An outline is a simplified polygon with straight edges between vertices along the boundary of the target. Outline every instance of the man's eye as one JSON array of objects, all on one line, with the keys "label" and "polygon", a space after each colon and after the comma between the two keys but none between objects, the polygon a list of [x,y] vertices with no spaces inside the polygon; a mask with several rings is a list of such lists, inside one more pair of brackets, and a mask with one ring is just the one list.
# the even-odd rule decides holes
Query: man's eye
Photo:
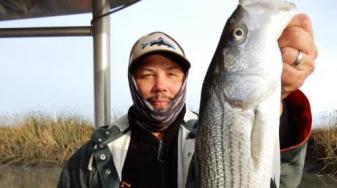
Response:
[{"label": "man's eye", "polygon": [[153,77],[153,74],[144,74],[140,77],[145,78],[149,78]]},{"label": "man's eye", "polygon": [[179,76],[179,74],[177,73],[168,73],[168,76],[171,78],[178,78]]}]

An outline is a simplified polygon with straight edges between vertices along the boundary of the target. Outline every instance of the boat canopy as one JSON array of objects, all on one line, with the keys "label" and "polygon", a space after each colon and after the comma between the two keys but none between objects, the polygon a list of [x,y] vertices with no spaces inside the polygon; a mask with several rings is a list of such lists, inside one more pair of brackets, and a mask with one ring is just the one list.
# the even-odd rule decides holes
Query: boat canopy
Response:
[{"label": "boat canopy", "polygon": [[[85,13],[89,13],[93,11],[93,0],[0,0],[0,20],[10,20],[17,19],[34,18],[41,17],[56,16],[74,14]],[[131,4],[139,0],[109,0],[110,8],[111,10]]]}]

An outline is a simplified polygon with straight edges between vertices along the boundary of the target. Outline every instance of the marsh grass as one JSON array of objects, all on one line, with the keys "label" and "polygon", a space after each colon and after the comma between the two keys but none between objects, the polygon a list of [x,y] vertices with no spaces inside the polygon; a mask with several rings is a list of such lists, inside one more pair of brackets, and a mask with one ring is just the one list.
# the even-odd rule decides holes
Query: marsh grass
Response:
[{"label": "marsh grass", "polygon": [[17,119],[9,124],[0,126],[0,164],[5,165],[34,166],[60,166],[69,158],[71,154],[88,140],[93,130],[93,126],[91,122],[80,116],[74,115],[67,116],[63,115],[60,115],[54,118],[44,113],[38,113],[29,113],[20,118]]},{"label": "marsh grass", "polygon": [[[32,112],[17,118],[0,117],[0,165],[6,165],[29,166],[62,166],[69,157],[74,152],[89,139],[93,131],[93,123],[80,115],[63,115],[58,115],[53,117],[45,113],[37,112]],[[337,177],[337,121],[329,121],[329,126],[323,126],[327,128],[317,128],[313,130],[308,143],[307,160],[306,164],[309,164],[314,167],[316,173],[333,175]],[[7,119],[11,119],[10,123],[3,123],[9,120]],[[112,119],[116,119],[116,114]]]},{"label": "marsh grass", "polygon": [[307,163],[311,164],[315,168],[316,173],[321,174],[327,174],[337,176],[337,125],[333,126],[329,126],[325,128],[320,128],[314,129],[308,143],[307,158]]}]

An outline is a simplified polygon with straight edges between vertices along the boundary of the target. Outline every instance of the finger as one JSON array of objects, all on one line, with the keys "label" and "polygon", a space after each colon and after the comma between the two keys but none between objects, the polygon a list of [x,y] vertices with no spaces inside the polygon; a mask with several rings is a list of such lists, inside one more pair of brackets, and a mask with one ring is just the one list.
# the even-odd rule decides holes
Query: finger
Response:
[{"label": "finger", "polygon": [[314,70],[315,66],[314,65],[314,59],[311,58],[313,57],[306,55],[308,54],[303,54],[303,57],[301,61],[298,65],[294,67],[290,65],[293,68],[298,71],[302,72],[306,77],[310,75]]},{"label": "finger", "polygon": [[302,53],[302,58],[300,63],[295,67],[293,65],[299,54],[299,51],[293,48],[289,47],[285,47],[281,49],[282,56],[282,60],[284,64],[290,65],[292,68],[296,68],[298,70],[302,70],[306,72],[306,74],[310,75],[314,70],[314,58],[311,56],[304,53]]},{"label": "finger", "polygon": [[315,67],[313,61],[314,60],[306,59],[307,58],[311,56],[304,56],[302,62],[295,67],[292,66],[288,64],[283,63],[283,69],[281,78],[282,84],[282,91],[285,92],[291,92],[301,87],[307,77],[313,72]]},{"label": "finger", "polygon": [[282,99],[283,99],[291,93],[302,86],[305,80],[314,70],[314,60],[312,59],[307,59],[311,57],[309,56],[304,56],[304,57],[300,64],[299,64],[295,67],[285,63],[284,62],[283,67],[281,79],[282,85]]},{"label": "finger", "polygon": [[288,25],[287,27],[293,27],[291,26],[299,27],[303,29],[309,33],[313,38],[314,36],[313,30],[312,28],[312,24],[310,18],[305,14],[302,13],[295,15]]},{"label": "finger", "polygon": [[283,64],[283,69],[281,78],[282,82],[282,93],[290,93],[302,86],[307,75],[304,71],[296,69],[287,64]]},{"label": "finger", "polygon": [[315,57],[317,52],[316,46],[312,37],[310,34],[301,28],[297,27],[288,27],[288,28],[284,30],[281,36],[278,40],[279,46],[280,48],[287,47],[291,47],[306,53],[306,54],[311,55]]},{"label": "finger", "polygon": [[289,64],[289,65],[293,64],[297,57],[299,52],[298,50],[291,47],[284,47],[281,49],[282,59],[283,63]]}]

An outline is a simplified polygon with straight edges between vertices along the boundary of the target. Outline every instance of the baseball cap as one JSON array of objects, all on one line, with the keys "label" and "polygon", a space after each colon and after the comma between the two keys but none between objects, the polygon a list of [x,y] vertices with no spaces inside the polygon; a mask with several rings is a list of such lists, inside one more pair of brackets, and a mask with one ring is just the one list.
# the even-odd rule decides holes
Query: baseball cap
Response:
[{"label": "baseball cap", "polygon": [[154,53],[158,53],[167,55],[172,57],[175,61],[178,64],[186,71],[190,68],[190,64],[188,60],[186,59],[185,54],[183,50],[179,44],[171,37],[165,33],[161,32],[153,32],[143,36],[139,39],[137,40],[133,46],[130,54],[129,63],[129,69],[134,66],[142,62],[138,60],[142,59],[141,58]]}]

